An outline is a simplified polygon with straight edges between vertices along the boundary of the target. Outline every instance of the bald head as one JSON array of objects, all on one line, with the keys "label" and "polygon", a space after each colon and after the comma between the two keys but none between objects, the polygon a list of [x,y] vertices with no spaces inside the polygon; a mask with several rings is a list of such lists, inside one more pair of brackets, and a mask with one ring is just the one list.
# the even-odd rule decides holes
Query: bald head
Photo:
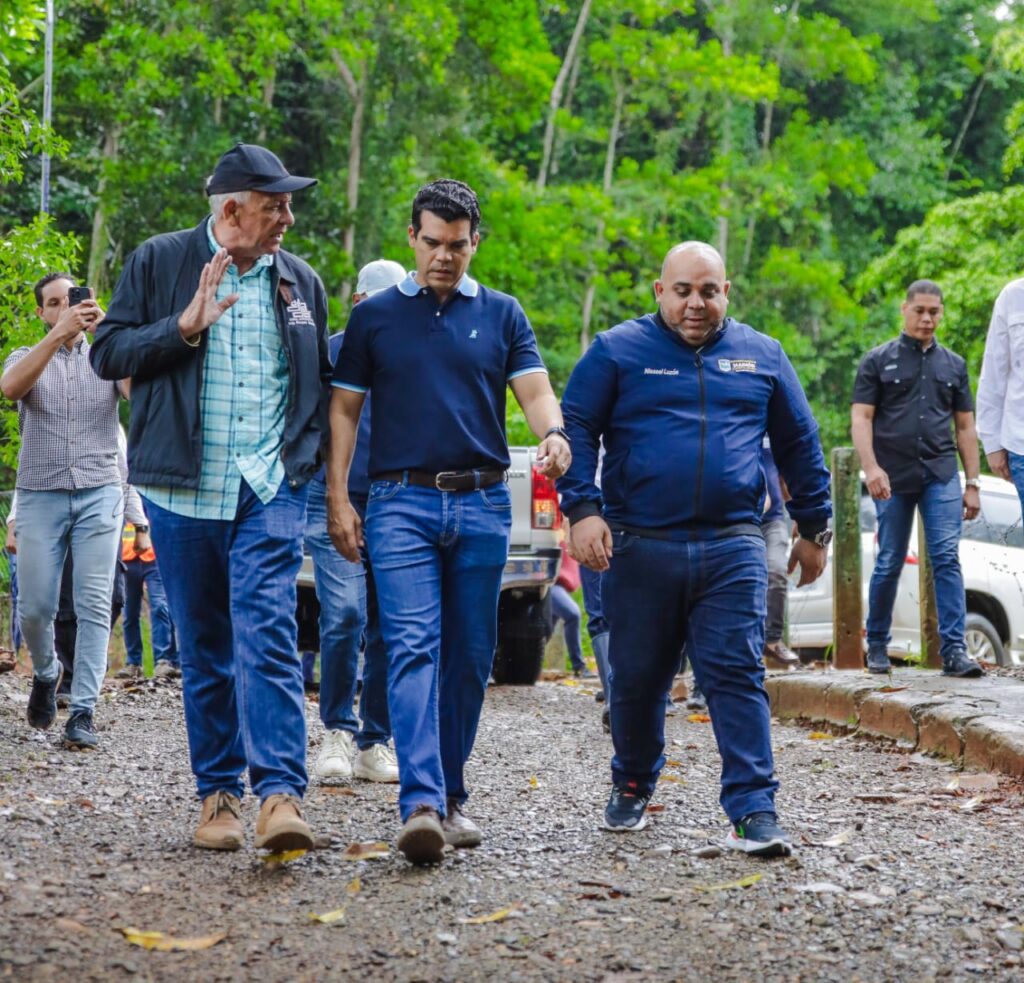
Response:
[{"label": "bald head", "polygon": [[725,316],[728,304],[729,281],[725,277],[724,263],[720,254],[709,244],[697,241],[688,241],[673,247],[665,257],[660,279],[653,284],[662,319],[669,328],[677,333],[687,344],[698,348],[704,345],[720,327]]},{"label": "bald head", "polygon": [[725,281],[725,265],[720,253],[711,245],[702,241],[692,240],[680,243],[671,248],[664,258],[661,273],[661,280],[668,283],[671,279],[670,266],[676,257],[694,255],[702,257],[706,262],[713,265],[717,264],[720,274],[721,280]]}]

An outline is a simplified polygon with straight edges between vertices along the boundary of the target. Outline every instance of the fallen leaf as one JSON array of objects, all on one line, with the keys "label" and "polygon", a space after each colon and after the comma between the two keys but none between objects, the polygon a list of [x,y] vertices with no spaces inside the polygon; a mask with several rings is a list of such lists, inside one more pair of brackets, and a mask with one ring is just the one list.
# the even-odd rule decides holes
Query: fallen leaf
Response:
[{"label": "fallen leaf", "polygon": [[323,924],[333,924],[343,920],[345,913],[345,906],[320,914],[314,913],[310,913],[309,917],[311,921],[317,922]]},{"label": "fallen leaf", "polygon": [[672,759],[667,759],[665,763],[667,767],[671,767],[676,768],[682,767],[682,763],[680,761]]},{"label": "fallen leaf", "polygon": [[945,787],[946,790],[955,792],[959,790],[960,782],[960,776],[958,775],[953,778]]},{"label": "fallen leaf", "polygon": [[308,851],[304,849],[293,850],[267,854],[261,858],[264,864],[269,865],[279,865],[291,862],[305,855]]},{"label": "fallen leaf", "polygon": [[389,847],[384,841],[353,843],[346,847],[341,855],[341,859],[346,861],[376,859],[387,857],[389,853]]},{"label": "fallen leaf", "polygon": [[830,740],[834,739],[834,735],[826,732],[814,731],[807,736],[811,740]]},{"label": "fallen leaf", "polygon": [[540,786],[540,782],[536,776],[530,776],[528,782],[531,788],[537,788]]},{"label": "fallen leaf", "polygon": [[870,793],[862,793],[854,795],[853,798],[857,800],[869,803],[884,804],[890,804],[900,801],[900,796],[894,793],[872,792]]},{"label": "fallen leaf", "polygon": [[475,925],[499,922],[503,921],[507,918],[517,909],[516,904],[487,914],[468,918],[459,919],[459,924],[471,925]]},{"label": "fallen leaf", "polygon": [[355,895],[361,891],[361,882],[359,877],[355,877],[347,886],[346,890],[351,895]]},{"label": "fallen leaf", "polygon": [[684,780],[678,776],[670,774],[662,774],[659,778],[659,782],[668,782],[680,784],[686,784]]},{"label": "fallen leaf", "polygon": [[706,892],[736,889],[749,887],[755,884],[761,880],[763,875],[760,873],[755,873],[734,881],[718,883],[709,885],[693,885],[694,890]]},{"label": "fallen leaf", "polygon": [[342,786],[321,786],[320,790],[323,794],[344,796],[357,797],[357,793],[353,789]]},{"label": "fallen leaf", "polygon": [[649,813],[659,813],[665,810],[665,804],[652,804],[648,806],[646,811]]},{"label": "fallen leaf", "polygon": [[702,713],[692,713],[687,716],[687,720],[692,723],[710,723],[711,718],[708,714]]},{"label": "fallen leaf", "polygon": [[853,838],[855,831],[851,829],[842,831],[822,841],[817,841],[804,838],[804,842],[808,845],[818,847],[837,847],[849,843]]},{"label": "fallen leaf", "polygon": [[210,948],[226,938],[227,933],[223,932],[201,937],[189,938],[175,938],[158,931],[145,931],[129,927],[121,929],[124,936],[129,943],[149,950],[168,951],[192,951]]},{"label": "fallen leaf", "polygon": [[888,685],[877,688],[876,692],[883,693],[892,693],[906,690],[909,687],[903,686],[894,686]]},{"label": "fallen leaf", "polygon": [[581,685],[579,681],[573,678],[566,678],[560,681],[564,685],[570,687],[578,687]]}]

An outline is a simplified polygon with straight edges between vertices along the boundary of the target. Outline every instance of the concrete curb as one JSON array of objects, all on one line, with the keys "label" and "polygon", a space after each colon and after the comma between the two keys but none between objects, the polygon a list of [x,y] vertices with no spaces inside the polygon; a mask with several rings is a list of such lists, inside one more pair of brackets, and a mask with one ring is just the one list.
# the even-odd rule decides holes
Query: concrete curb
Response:
[{"label": "concrete curb", "polygon": [[1024,682],[998,677],[969,680],[949,679],[932,670],[900,669],[887,676],[870,676],[860,671],[809,671],[769,675],[765,681],[775,718],[823,723],[891,740],[902,746],[949,759],[966,769],[998,772],[1024,778]]}]

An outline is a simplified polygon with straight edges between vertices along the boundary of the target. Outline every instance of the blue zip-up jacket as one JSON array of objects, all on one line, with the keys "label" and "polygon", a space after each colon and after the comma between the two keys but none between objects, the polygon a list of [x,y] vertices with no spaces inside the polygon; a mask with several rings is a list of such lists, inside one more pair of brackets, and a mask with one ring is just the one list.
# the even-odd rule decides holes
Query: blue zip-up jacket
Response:
[{"label": "blue zip-up jacket", "polygon": [[[211,260],[205,218],[196,228],[155,236],[138,247],[127,259],[105,318],[98,328],[89,354],[93,369],[103,379],[132,378],[128,454],[129,479],[132,484],[197,488],[202,454],[200,395],[208,331],[199,334],[200,344],[193,348],[182,339],[176,322],[194,296],[203,266]],[[289,484],[295,488],[312,478],[329,441],[328,414],[332,368],[328,352],[327,297],[321,280],[308,264],[282,249],[275,255],[270,278],[276,318],[289,368],[289,384],[281,455]]]},{"label": "blue zip-up jacket", "polygon": [[[831,513],[829,480],[815,420],[792,366],[778,342],[729,317],[701,349],[691,348],[655,314],[625,322],[597,336],[572,373],[562,401],[565,426],[572,442],[573,464],[558,483],[563,509],[573,523],[588,515],[602,514],[611,526],[663,538],[696,539],[759,531],[766,483],[759,460],[763,435],[769,435],[774,457],[793,497],[787,505],[803,536],[810,537],[825,528]],[[606,450],[600,490],[594,481],[601,437]]]}]

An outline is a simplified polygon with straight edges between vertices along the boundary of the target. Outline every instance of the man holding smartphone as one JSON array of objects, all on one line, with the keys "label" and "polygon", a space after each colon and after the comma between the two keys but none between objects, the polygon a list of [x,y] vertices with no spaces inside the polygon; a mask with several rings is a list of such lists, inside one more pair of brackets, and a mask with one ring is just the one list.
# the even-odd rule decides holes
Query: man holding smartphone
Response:
[{"label": "man holding smartphone", "polygon": [[123,515],[123,479],[118,464],[118,402],[122,394],[116,382],[101,380],[91,368],[87,337],[105,317],[88,288],[78,288],[68,273],[50,273],[34,286],[38,315],[47,326],[47,335],[34,346],[16,349],[5,361],[0,390],[6,398],[19,402],[19,429],[22,441],[17,475],[18,511],[15,530],[19,568],[19,609],[22,631],[33,661],[33,682],[27,710],[28,723],[39,730],[51,727],[56,717],[56,694],[62,671],[54,649],[54,627],[63,565],[69,550],[75,554],[73,592],[78,624],[70,713],[62,738],[66,748],[85,750],[97,747],[92,715],[106,670],[114,573]]}]

